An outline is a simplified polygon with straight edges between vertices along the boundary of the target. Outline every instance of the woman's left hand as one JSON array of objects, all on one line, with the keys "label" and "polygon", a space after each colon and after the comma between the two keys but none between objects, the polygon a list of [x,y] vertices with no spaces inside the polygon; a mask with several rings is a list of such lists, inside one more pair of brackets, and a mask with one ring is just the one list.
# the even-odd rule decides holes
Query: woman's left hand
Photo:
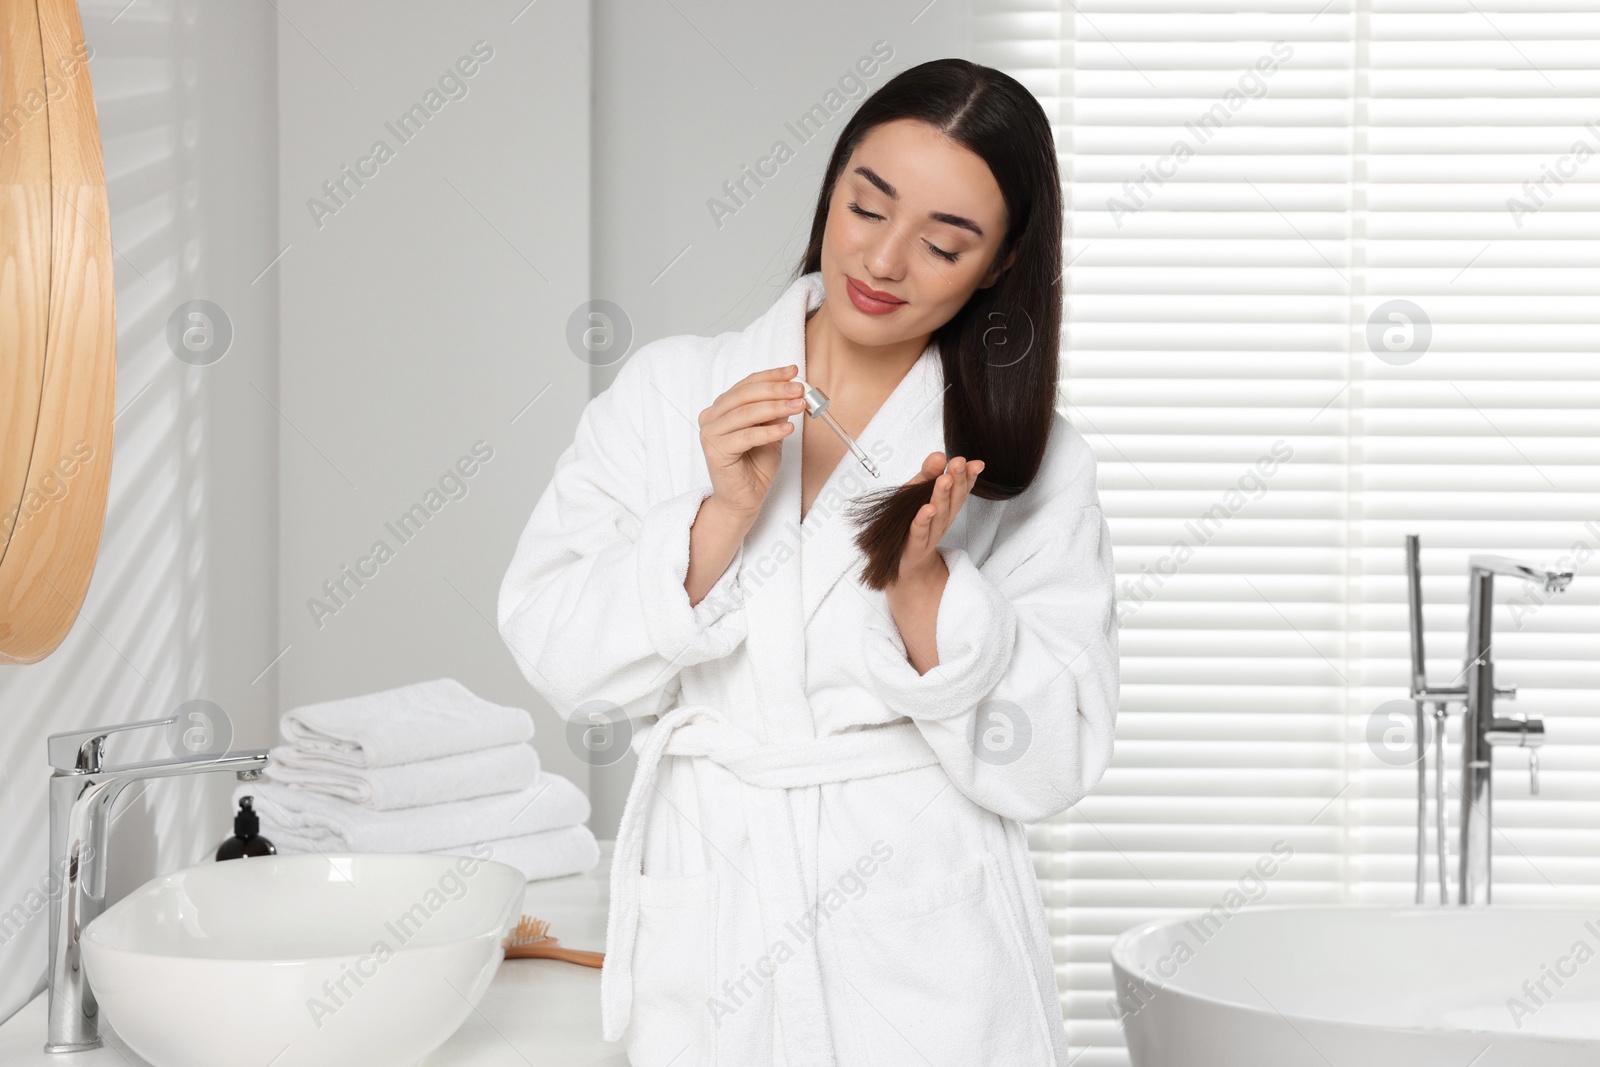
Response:
[{"label": "woman's left hand", "polygon": [[947,463],[945,453],[935,451],[926,458],[920,472],[905,484],[915,484],[936,479],[931,501],[919,510],[911,525],[900,560],[897,581],[938,575],[944,568],[937,547],[957,515],[984,466],[983,461],[955,457]]}]

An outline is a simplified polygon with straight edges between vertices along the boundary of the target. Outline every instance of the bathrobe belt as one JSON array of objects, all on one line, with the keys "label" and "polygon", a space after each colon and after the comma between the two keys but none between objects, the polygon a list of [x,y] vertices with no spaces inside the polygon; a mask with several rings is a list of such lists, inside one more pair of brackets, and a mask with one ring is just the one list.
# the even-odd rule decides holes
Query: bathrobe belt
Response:
[{"label": "bathrobe belt", "polygon": [[[643,835],[662,754],[706,756],[729,770],[751,788],[747,808],[760,831],[749,834],[768,945],[782,939],[783,922],[807,914],[815,905],[805,893],[799,849],[785,790],[900,772],[937,763],[937,756],[913,722],[903,722],[810,739],[764,743],[708,705],[693,704],[676,707],[642,729],[632,741],[640,759],[619,824],[610,875],[610,909],[601,986],[604,1039],[619,1040],[631,1014],[633,950],[638,923],[638,882],[642,872]],[[821,1067],[835,1062],[815,945],[812,937],[772,977],[789,1067]]]}]

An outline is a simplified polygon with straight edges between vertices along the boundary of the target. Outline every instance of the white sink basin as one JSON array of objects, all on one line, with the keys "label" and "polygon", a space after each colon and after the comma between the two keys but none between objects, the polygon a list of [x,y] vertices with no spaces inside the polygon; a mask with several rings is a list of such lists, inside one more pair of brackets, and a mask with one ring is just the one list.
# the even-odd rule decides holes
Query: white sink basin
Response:
[{"label": "white sink basin", "polygon": [[468,857],[334,853],[260,857],[194,866],[154,879],[105,911],[86,928],[81,941],[87,976],[105,1022],[152,1067],[213,1067],[220,1063],[250,1067],[411,1067],[444,1042],[472,1012],[504,958],[503,940],[520,918],[527,881],[510,865]]},{"label": "white sink basin", "polygon": [[1111,948],[1118,1003],[1133,1067],[1485,1067],[1592,1067],[1600,1061],[1600,917],[1587,911],[1493,905],[1486,907],[1261,907],[1150,923],[1122,934]]}]

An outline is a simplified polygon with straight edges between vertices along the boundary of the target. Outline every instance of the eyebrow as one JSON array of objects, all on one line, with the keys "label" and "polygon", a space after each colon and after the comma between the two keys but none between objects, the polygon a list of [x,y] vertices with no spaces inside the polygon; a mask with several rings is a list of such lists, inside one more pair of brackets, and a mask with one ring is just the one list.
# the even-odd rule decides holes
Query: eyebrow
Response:
[{"label": "eyebrow", "polygon": [[[932,211],[928,217],[936,221],[969,230],[981,238],[985,235],[980,226],[969,218],[944,212]],[[892,199],[898,200],[898,194],[894,187],[869,167],[864,165],[854,168],[854,173],[859,174]]]}]

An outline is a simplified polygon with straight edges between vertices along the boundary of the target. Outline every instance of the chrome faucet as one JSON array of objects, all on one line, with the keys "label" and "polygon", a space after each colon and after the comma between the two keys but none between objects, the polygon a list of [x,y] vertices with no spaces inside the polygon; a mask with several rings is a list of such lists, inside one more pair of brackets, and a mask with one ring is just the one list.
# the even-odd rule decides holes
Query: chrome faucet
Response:
[{"label": "chrome faucet", "polygon": [[105,908],[109,811],[124,787],[136,780],[233,769],[242,781],[256,780],[268,761],[266,749],[210,754],[109,767],[103,765],[106,736],[112,733],[136,729],[169,726],[179,717],[172,717],[52,734],[47,739],[48,757],[53,770],[50,780],[50,870],[61,872],[61,890],[50,898],[48,1017],[46,1053],[76,1052],[101,1047],[97,1004],[83,971],[79,942],[83,931]]},{"label": "chrome faucet", "polygon": [[1436,831],[1440,904],[1448,901],[1448,852],[1444,781],[1444,745],[1449,703],[1460,703],[1464,710],[1462,741],[1458,904],[1487,904],[1491,902],[1493,748],[1499,745],[1515,745],[1529,749],[1530,794],[1539,795],[1538,747],[1545,742],[1544,722],[1521,714],[1505,717],[1495,715],[1495,701],[1515,699],[1516,689],[1495,687],[1492,657],[1493,578],[1498,573],[1539,583],[1547,594],[1563,591],[1574,577],[1573,571],[1558,571],[1502,556],[1474,554],[1468,560],[1468,619],[1463,686],[1429,687],[1425,675],[1418,535],[1406,535],[1406,551],[1412,670],[1411,699],[1415,702],[1418,781],[1416,903],[1423,902],[1426,811],[1425,705],[1432,704],[1435,744]]}]

